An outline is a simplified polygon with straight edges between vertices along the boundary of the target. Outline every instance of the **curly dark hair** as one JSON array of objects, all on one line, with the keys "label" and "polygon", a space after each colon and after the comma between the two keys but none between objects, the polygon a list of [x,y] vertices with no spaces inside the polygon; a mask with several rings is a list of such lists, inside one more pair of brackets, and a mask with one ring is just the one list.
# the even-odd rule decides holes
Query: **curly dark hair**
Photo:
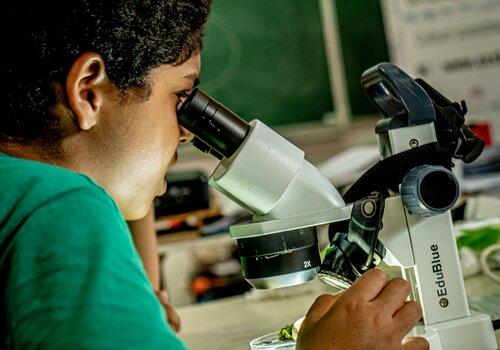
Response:
[{"label": "curly dark hair", "polygon": [[0,35],[3,51],[0,61],[0,76],[2,80],[0,90],[0,142],[29,143],[41,138],[60,138],[61,121],[50,111],[56,102],[55,83],[64,84],[69,69],[78,56],[86,52],[95,52],[101,55],[105,61],[108,78],[124,93],[130,90],[148,91],[148,75],[151,70],[161,65],[182,63],[201,49],[204,26],[210,10],[211,0],[66,0],[62,1],[16,0],[3,2],[0,6]]}]

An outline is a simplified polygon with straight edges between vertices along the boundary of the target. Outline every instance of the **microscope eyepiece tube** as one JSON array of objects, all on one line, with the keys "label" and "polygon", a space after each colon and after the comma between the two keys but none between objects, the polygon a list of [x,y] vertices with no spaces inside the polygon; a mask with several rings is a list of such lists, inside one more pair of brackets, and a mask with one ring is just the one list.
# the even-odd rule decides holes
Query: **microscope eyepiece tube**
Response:
[{"label": "microscope eyepiece tube", "polygon": [[[231,111],[198,89],[195,89],[185,101],[180,108],[178,112],[178,116],[179,124],[188,130],[196,136],[197,142],[195,146],[205,152],[211,153],[215,155],[219,158],[224,157],[228,158],[232,156],[245,139],[250,129],[249,124]],[[203,145],[202,148],[197,146]]]}]

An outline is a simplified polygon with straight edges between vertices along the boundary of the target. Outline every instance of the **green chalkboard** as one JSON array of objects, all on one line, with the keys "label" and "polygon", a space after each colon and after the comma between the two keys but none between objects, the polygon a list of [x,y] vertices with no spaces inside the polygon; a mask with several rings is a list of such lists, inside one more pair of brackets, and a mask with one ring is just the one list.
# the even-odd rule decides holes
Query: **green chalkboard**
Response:
[{"label": "green chalkboard", "polygon": [[[201,88],[247,120],[258,118],[271,125],[289,124],[321,120],[325,113],[334,110],[321,25],[321,15],[318,0],[214,0],[212,11],[207,27],[202,58]],[[380,62],[389,60],[379,0],[333,0],[336,11],[352,117],[376,114],[376,111],[364,94],[360,84],[360,77],[364,70]]]},{"label": "green chalkboard", "polygon": [[354,117],[362,115],[369,115],[378,113],[365,95],[360,84],[360,78],[362,73],[368,68],[378,63],[388,61],[389,59],[381,9],[379,0],[336,0],[335,2],[346,77],[347,87],[349,96],[351,112]]},{"label": "green chalkboard", "polygon": [[202,58],[201,88],[247,120],[258,118],[271,125],[276,125],[321,120],[325,112],[332,111],[333,107],[324,46],[319,5],[318,0],[214,0],[211,15],[208,21]]}]

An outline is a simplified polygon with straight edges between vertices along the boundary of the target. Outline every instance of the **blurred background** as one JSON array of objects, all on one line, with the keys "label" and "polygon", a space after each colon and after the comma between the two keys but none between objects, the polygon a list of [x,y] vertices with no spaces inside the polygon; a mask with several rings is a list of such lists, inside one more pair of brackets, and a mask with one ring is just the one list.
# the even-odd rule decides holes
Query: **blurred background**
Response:
[{"label": "blurred background", "polygon": [[[486,141],[488,147],[482,158],[465,167],[458,163],[455,170],[462,184],[463,196],[454,212],[457,222],[457,233],[464,273],[468,277],[483,273],[484,267],[478,259],[484,250],[500,242],[500,57],[500,0],[213,0],[213,10],[207,26],[200,88],[247,120],[259,119],[270,125],[306,152],[306,158],[315,165],[342,191],[379,159],[374,126],[379,117],[361,88],[360,77],[363,71],[382,61],[391,61],[414,77],[421,77],[453,101],[466,100],[469,108],[468,119],[477,133]],[[236,246],[227,233],[229,225],[250,219],[249,215],[208,187],[207,180],[218,162],[188,144],[180,149],[180,161],[167,177],[169,191],[156,201],[157,228],[162,271],[162,283],[175,306],[183,306],[251,292],[250,286],[242,279]],[[496,252],[488,259],[490,279],[499,284],[500,253]],[[489,308],[488,312],[500,316],[499,293],[491,300],[483,298],[478,303],[478,308]]]}]

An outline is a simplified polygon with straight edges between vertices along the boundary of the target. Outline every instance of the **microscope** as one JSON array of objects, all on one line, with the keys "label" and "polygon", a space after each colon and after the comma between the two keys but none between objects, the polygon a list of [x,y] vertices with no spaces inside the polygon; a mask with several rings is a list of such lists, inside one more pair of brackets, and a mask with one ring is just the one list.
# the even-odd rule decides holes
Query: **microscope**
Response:
[{"label": "microscope", "polygon": [[[364,72],[361,79],[364,90],[384,118],[377,123],[376,128],[381,160],[364,174],[341,196],[335,188],[317,169],[304,159],[304,152],[257,119],[248,123],[201,91],[195,89],[178,110],[179,123],[195,135],[193,145],[221,160],[210,179],[210,185],[251,213],[254,217],[251,222],[231,226],[230,233],[237,243],[245,279],[257,289],[278,288],[304,283],[318,276],[324,281],[339,288],[347,288],[364,272],[384,262],[401,268],[402,275],[412,286],[411,299],[418,301],[423,311],[423,323],[409,334],[425,337],[429,341],[431,350],[462,350],[496,349],[497,345],[490,316],[469,311],[450,212],[459,195],[459,184],[452,171],[454,159],[470,163],[481,154],[485,144],[465,125],[466,103],[451,102],[422,80],[413,79],[391,63],[382,63]],[[318,247],[318,231],[328,228],[331,243],[322,262]]]}]

